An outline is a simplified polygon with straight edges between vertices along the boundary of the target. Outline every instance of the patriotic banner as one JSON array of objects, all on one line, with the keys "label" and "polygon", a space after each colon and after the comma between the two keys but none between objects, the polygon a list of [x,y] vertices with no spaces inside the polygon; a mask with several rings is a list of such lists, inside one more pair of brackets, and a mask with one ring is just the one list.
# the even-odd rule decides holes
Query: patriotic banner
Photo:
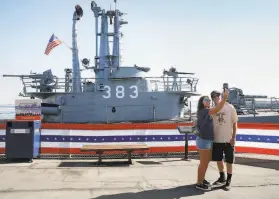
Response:
[{"label": "patriotic banner", "polygon": [[[102,144],[108,145],[123,144],[145,144],[151,148],[143,153],[163,153],[184,152],[185,139],[185,135],[179,133],[178,129],[154,129],[156,128],[144,129],[140,128],[140,124],[138,129],[116,129],[111,129],[103,130],[103,128],[107,128],[111,125],[94,125],[96,126],[94,130],[89,130],[75,129],[75,124],[72,124],[73,129],[67,129],[67,125],[64,129],[42,129],[41,138],[41,154],[89,154],[80,152],[80,148],[84,145],[93,144],[91,145]],[[238,129],[236,147],[236,152],[255,153],[262,154],[279,155],[279,125],[276,129]],[[5,129],[0,130],[0,152],[4,154],[5,142]],[[188,135],[189,143],[189,151],[196,151],[195,135]],[[56,124],[60,126],[64,124]],[[89,125],[84,125],[85,128]],[[76,124],[79,126],[83,124]]]}]

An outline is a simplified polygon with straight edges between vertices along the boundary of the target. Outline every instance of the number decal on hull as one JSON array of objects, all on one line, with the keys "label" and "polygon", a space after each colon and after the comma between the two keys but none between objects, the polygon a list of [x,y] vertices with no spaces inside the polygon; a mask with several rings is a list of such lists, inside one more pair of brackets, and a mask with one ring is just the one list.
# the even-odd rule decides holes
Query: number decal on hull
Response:
[{"label": "number decal on hull", "polygon": [[[115,89],[116,91],[116,98],[121,99],[125,97],[125,90],[124,86],[120,85],[118,85],[118,87],[117,85]],[[129,89],[132,94],[129,94],[129,97],[134,99],[138,97],[138,87],[134,85],[132,86],[130,86]],[[106,86],[105,84],[104,89],[105,94],[101,96],[103,96],[103,98],[107,99],[111,98],[111,87],[107,85]]]},{"label": "number decal on hull", "polygon": [[124,98],[125,95],[124,90],[125,90],[123,86],[119,85],[117,86],[116,87],[116,97],[119,98]]},{"label": "number decal on hull", "polygon": [[133,95],[128,95],[132,98],[137,98],[138,96],[138,87],[134,85],[129,87],[132,91],[133,89],[132,93],[133,91]]},{"label": "number decal on hull", "polygon": [[104,92],[106,92],[106,95],[102,95],[103,97],[103,98],[107,99],[111,97],[111,88],[109,86],[105,85],[104,88]]}]

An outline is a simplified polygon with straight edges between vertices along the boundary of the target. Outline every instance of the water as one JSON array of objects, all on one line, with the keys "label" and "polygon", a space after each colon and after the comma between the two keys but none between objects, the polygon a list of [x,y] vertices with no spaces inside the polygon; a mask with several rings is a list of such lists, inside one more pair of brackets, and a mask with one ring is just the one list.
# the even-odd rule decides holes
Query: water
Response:
[{"label": "water", "polygon": [[12,104],[2,104],[4,105],[0,105],[0,120],[13,119],[15,118],[15,106]]}]

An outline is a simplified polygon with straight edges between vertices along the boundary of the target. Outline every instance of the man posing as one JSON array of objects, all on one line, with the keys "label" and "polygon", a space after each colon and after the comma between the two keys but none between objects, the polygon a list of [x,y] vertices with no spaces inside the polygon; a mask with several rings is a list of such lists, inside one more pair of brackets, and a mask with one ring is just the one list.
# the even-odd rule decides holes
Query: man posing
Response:
[{"label": "man posing", "polygon": [[[212,152],[212,160],[217,162],[218,169],[220,173],[220,177],[217,181],[212,184],[218,186],[224,186],[224,190],[229,190],[231,186],[232,170],[232,165],[235,159],[234,155],[235,151],[234,147],[236,139],[236,134],[238,117],[234,106],[226,102],[224,106],[217,114],[213,115],[214,123],[214,140]],[[211,91],[211,97],[215,105],[216,106],[220,101],[220,92],[216,91]],[[225,155],[226,166],[227,170],[227,177],[226,179],[224,167],[223,155]]]}]

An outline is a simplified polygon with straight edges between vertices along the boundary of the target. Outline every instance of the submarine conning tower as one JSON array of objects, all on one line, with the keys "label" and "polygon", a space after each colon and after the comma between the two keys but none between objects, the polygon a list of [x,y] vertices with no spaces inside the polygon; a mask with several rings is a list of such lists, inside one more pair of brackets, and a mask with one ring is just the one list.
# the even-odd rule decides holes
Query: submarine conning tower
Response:
[{"label": "submarine conning tower", "polygon": [[[96,50],[94,71],[96,75],[96,81],[100,81],[108,79],[116,70],[118,70],[121,65],[121,59],[120,50],[121,52],[120,41],[123,35],[120,31],[120,29],[123,24],[127,24],[127,22],[122,20],[121,17],[124,14],[117,9],[116,8],[116,0],[114,0],[115,4],[115,10],[107,10],[99,8],[95,1],[91,1],[91,9],[94,14],[95,20]],[[109,38],[113,37],[112,53],[110,53]],[[113,25],[113,32],[108,32],[109,25]],[[100,33],[99,31],[99,17],[101,18],[101,22]],[[100,36],[100,49],[99,46],[99,38]]]}]

